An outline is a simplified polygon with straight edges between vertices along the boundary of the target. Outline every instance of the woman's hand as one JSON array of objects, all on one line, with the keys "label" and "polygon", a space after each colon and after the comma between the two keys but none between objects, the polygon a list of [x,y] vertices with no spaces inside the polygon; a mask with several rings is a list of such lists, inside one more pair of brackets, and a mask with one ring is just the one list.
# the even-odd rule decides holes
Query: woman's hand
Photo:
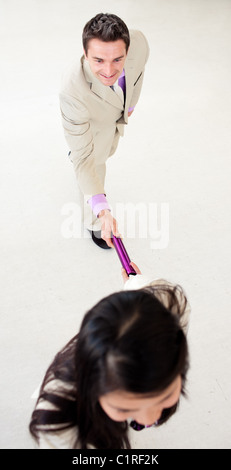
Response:
[{"label": "woman's hand", "polygon": [[[123,267],[122,270],[122,276],[124,283],[129,279],[129,277],[125,269]],[[141,272],[138,267],[137,267],[135,263],[131,262],[130,264],[134,269],[137,274],[141,274]]]}]

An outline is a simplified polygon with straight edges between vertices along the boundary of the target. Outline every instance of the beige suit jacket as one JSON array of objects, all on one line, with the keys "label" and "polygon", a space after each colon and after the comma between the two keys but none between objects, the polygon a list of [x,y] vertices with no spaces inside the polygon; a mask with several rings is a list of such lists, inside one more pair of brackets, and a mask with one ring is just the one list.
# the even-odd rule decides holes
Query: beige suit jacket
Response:
[{"label": "beige suit jacket", "polygon": [[139,31],[130,31],[131,41],[125,64],[126,98],[124,106],[115,92],[109,87],[104,85],[92,74],[88,62],[83,56],[80,63],[75,64],[65,73],[60,94],[60,104],[65,137],[70,150],[73,163],[80,189],[84,195],[88,196],[105,193],[104,185],[97,172],[97,166],[105,163],[108,157],[113,154],[117,146],[119,137],[123,135],[124,127],[128,122],[128,109],[137,104],[142,86],[144,71],[149,54],[149,47],[145,36]]}]

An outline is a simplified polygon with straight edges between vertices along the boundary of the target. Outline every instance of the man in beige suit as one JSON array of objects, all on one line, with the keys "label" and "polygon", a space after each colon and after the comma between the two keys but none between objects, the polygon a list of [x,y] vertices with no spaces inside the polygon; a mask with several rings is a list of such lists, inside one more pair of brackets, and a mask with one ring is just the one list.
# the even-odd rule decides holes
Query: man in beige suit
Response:
[{"label": "man in beige suit", "polygon": [[74,167],[80,191],[84,197],[84,225],[90,232],[95,243],[104,249],[112,246],[111,233],[117,236],[119,235],[116,221],[112,216],[105,192],[104,185],[106,169],[106,161],[116,150],[120,136],[123,136],[124,128],[138,101],[142,85],[145,65],[149,54],[149,48],[145,36],[139,31],[128,31],[127,27],[123,21],[115,15],[109,14],[98,14],[85,25],[83,32],[83,42],[84,54],[79,63],[73,64],[64,76],[60,99],[61,113],[65,136],[70,150],[70,157]]}]

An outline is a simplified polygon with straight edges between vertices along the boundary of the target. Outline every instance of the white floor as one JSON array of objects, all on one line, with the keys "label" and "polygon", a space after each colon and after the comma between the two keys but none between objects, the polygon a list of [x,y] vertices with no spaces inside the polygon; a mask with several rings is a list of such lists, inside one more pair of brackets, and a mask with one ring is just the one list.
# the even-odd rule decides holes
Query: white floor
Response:
[{"label": "white floor", "polygon": [[[119,263],[115,252],[99,250],[90,239],[75,232],[69,239],[68,219],[78,207],[78,195],[73,169],[67,158],[67,149],[60,120],[58,97],[61,74],[68,62],[81,54],[81,32],[86,21],[100,11],[114,12],[123,18],[129,27],[142,30],[147,36],[151,50],[142,95],[116,154],[108,163],[107,190],[108,198],[115,209],[129,203],[138,209],[138,225],[146,213],[146,234],[137,230],[134,236],[124,234],[127,250],[144,273],[154,278],[162,277],[181,284],[186,290],[192,309],[189,337],[191,364],[188,382],[188,400],[183,399],[178,413],[163,428],[134,433],[134,448],[231,448],[231,379],[230,244],[231,96],[231,2],[227,0],[97,0],[48,0],[44,2],[40,0],[0,0],[1,96],[1,315],[1,386],[1,426],[0,447],[7,449],[29,449],[35,446],[27,430],[34,403],[33,395],[50,361],[61,346],[76,333],[85,311],[103,296],[122,288]],[[155,234],[155,220],[148,218],[149,208],[158,211],[158,229],[166,236]],[[169,208],[169,228],[164,216],[165,207]]]}]

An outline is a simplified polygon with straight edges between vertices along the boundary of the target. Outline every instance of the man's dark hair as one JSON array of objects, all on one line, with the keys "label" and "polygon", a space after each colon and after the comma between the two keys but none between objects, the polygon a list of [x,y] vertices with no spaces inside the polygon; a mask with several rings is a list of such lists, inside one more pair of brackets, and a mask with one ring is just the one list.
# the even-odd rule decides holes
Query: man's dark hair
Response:
[{"label": "man's dark hair", "polygon": [[88,51],[88,45],[90,40],[96,38],[106,42],[116,41],[120,39],[124,41],[126,48],[127,53],[130,43],[130,37],[128,29],[126,25],[121,18],[113,14],[104,13],[100,13],[87,22],[83,30],[82,38],[83,46],[86,55]]}]

